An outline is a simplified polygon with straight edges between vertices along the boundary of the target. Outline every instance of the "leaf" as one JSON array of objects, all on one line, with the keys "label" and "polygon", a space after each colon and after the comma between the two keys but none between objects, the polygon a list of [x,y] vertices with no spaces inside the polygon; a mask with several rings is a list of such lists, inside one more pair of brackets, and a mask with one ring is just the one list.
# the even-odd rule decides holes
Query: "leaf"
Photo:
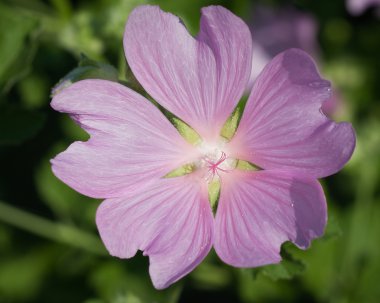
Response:
[{"label": "leaf", "polygon": [[336,217],[333,212],[330,211],[329,216],[329,217],[326,228],[325,233],[321,239],[321,240],[325,241],[330,239],[332,238],[336,238],[342,236],[342,230],[337,218]]},{"label": "leaf", "polygon": [[29,68],[36,49],[36,43],[26,41],[28,37],[36,27],[37,21],[28,15],[23,14],[5,5],[0,4],[0,84],[2,87],[1,91],[6,91],[11,85],[24,75]]},{"label": "leaf", "polygon": [[282,247],[281,250],[282,261],[277,264],[273,264],[251,269],[243,269],[244,272],[249,272],[250,276],[254,279],[258,278],[258,276],[263,275],[269,278],[273,281],[284,280],[288,280],[293,278],[298,275],[302,274],[305,270],[306,266],[304,262],[293,257],[288,251],[289,245],[287,245],[291,243],[286,242]]},{"label": "leaf", "polygon": [[53,88],[52,93],[53,96],[69,86],[74,83],[81,80],[88,79],[101,79],[113,81],[118,83],[118,72],[115,67],[111,65],[106,63],[98,62],[89,58],[82,54],[82,56],[78,66],[68,73],[65,77],[61,79],[57,85]]},{"label": "leaf", "polygon": [[296,276],[303,273],[305,269],[305,265],[302,261],[298,260],[291,258],[293,259],[283,259],[280,264],[275,264],[266,266],[262,269],[262,273],[270,278],[275,281],[276,281],[280,279],[291,279]]},{"label": "leaf", "polygon": [[[33,251],[28,251],[28,254],[15,255],[11,255],[5,259],[5,257],[0,263],[1,268],[0,275],[0,298],[5,300],[5,302],[21,301],[25,302],[30,300],[31,297],[35,296],[43,285],[46,276],[51,269],[53,263],[54,257],[51,250],[43,248],[40,248]],[[12,300],[8,301],[4,298],[9,298]]]},{"label": "leaf", "polygon": [[105,303],[105,301],[98,299],[89,299],[85,301],[83,302],[85,303]]},{"label": "leaf", "polygon": [[20,144],[32,138],[40,131],[44,124],[45,120],[45,115],[40,112],[14,108],[2,108],[0,111],[0,145],[13,145]]},{"label": "leaf", "polygon": [[204,289],[215,289],[226,288],[231,283],[232,279],[230,268],[226,266],[222,265],[217,265],[207,261],[208,260],[204,260],[191,274],[191,278],[194,284],[195,283],[197,288]]},{"label": "leaf", "polygon": [[265,275],[275,281],[282,279],[288,280],[294,277],[303,273],[306,267],[304,263],[300,260],[295,259],[295,258],[284,250],[281,253],[283,258],[281,263],[264,266],[261,271]]},{"label": "leaf", "polygon": [[[116,303],[175,303],[177,302],[182,289],[182,284],[179,282],[164,290],[155,290],[151,282],[148,273],[148,265],[145,258],[138,258],[142,256],[135,256],[135,258],[126,264],[121,260],[109,260],[95,267],[93,272],[89,275],[89,282],[97,291],[99,297],[107,302]],[[137,266],[134,271],[130,266],[136,264]],[[144,260],[144,264],[137,263]]]},{"label": "leaf", "polygon": [[90,55],[91,57],[101,59],[106,48],[105,41],[100,38],[99,31],[99,21],[95,14],[89,9],[82,9],[74,10],[69,20],[61,23],[59,28],[56,28],[52,34],[58,35],[56,41],[64,48],[77,55],[83,52]]}]

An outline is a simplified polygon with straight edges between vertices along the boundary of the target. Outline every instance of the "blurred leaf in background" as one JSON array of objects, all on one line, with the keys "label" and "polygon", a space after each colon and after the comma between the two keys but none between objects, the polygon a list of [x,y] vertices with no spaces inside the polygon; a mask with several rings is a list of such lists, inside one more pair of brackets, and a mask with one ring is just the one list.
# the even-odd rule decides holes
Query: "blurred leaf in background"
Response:
[{"label": "blurred leaf in background", "polygon": [[118,71],[112,65],[95,61],[82,54],[77,68],[74,69],[61,79],[59,83],[53,88],[52,93],[53,96],[58,93],[65,88],[69,86],[73,83],[81,80],[88,79],[102,79],[117,82],[118,80]]},{"label": "blurred leaf in background", "polygon": [[37,24],[37,20],[31,16],[0,3],[0,87],[0,92],[4,92],[10,89],[10,88],[16,81],[20,79],[28,72],[37,48],[36,40],[38,35]]}]

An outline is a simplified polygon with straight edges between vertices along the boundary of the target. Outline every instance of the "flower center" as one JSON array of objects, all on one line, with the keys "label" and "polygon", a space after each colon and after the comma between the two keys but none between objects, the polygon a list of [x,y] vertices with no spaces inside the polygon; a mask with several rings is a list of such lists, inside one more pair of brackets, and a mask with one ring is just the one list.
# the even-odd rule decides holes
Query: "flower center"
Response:
[{"label": "flower center", "polygon": [[232,170],[236,167],[236,159],[230,158],[227,153],[226,146],[226,142],[223,140],[218,141],[220,142],[212,143],[202,142],[198,147],[202,155],[200,159],[196,164],[197,168],[203,169],[207,172],[205,178],[209,182],[219,179],[221,173],[227,173]]}]

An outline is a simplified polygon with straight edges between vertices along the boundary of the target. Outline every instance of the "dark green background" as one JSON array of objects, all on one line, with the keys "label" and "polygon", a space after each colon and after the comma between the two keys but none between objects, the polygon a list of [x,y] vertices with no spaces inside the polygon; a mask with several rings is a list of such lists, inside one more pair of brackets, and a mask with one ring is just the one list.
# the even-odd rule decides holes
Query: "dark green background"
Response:
[{"label": "dark green background", "polygon": [[315,240],[309,250],[301,251],[288,243],[284,249],[285,263],[251,270],[235,269],[219,261],[214,252],[191,274],[165,291],[157,291],[152,287],[148,274],[148,260],[140,255],[130,260],[118,260],[108,255],[99,239],[94,222],[95,211],[99,202],[79,195],[55,178],[51,173],[49,159],[75,141],[87,136],[66,116],[53,111],[49,106],[51,89],[57,82],[78,65],[82,53],[94,61],[82,63],[86,67],[73,75],[76,80],[89,77],[114,77],[112,69],[104,73],[104,65],[96,62],[108,63],[116,66],[120,78],[130,80],[122,49],[122,37],[125,22],[131,9],[145,1],[133,0],[97,1],[41,0],[1,0],[0,6],[0,302],[80,302],[93,303],[218,302],[380,302],[380,197],[379,193],[380,151],[380,22],[374,10],[368,10],[362,16],[353,17],[346,10],[344,1],[318,0],[280,1],[173,1],[150,1],[180,16],[194,35],[197,31],[201,7],[211,4],[222,4],[249,22],[252,14],[254,4],[261,3],[277,7],[286,3],[313,15],[319,23],[318,40],[321,48],[320,69],[325,78],[330,79],[342,95],[344,111],[336,118],[352,121],[357,133],[357,147],[351,161],[341,172],[322,181],[327,195],[330,221],[324,238]]}]

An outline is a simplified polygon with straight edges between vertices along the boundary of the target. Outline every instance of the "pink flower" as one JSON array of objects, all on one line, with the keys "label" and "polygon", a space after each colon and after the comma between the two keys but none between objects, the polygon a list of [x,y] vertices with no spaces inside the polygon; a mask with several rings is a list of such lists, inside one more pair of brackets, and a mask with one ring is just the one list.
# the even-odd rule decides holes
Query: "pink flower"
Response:
[{"label": "pink flower", "polygon": [[[312,15],[298,10],[291,6],[282,6],[275,8],[270,6],[256,5],[250,26],[253,30],[254,38],[251,76],[245,91],[250,92],[254,82],[265,66],[278,54],[290,48],[299,48],[304,50],[315,58],[319,58],[320,51],[317,39],[318,31],[318,24]],[[329,99],[322,104],[322,109],[325,114],[329,116],[335,116],[343,111],[344,107],[344,101],[338,91],[334,90]]]},{"label": "pink flower", "polygon": [[363,13],[366,9],[372,6],[374,7],[377,6],[377,7],[380,6],[380,0],[347,0],[346,2],[347,8],[351,14],[355,15],[359,15]]},{"label": "pink flower", "polygon": [[[338,172],[351,156],[355,143],[354,131],[349,123],[336,123],[328,119],[320,110],[322,102],[331,94],[329,82],[321,79],[311,58],[304,51],[294,49],[281,53],[268,64],[255,83],[236,133],[230,141],[220,136],[221,129],[240,99],[250,76],[252,47],[250,30],[240,19],[220,6],[203,8],[199,35],[195,39],[190,35],[178,18],[153,6],[139,6],[130,15],[125,29],[124,46],[127,60],[138,81],[156,101],[194,128],[203,139],[195,145],[188,144],[159,110],[150,102],[130,89],[119,84],[103,80],[86,80],[78,82],[63,90],[53,98],[52,107],[58,111],[67,113],[92,136],[87,142],[75,142],[65,151],[52,160],[53,170],[57,177],[81,193],[92,197],[105,199],[98,209],[96,220],[101,237],[110,254],[122,258],[131,258],[141,249],[150,259],[150,275],[156,288],[165,288],[191,271],[203,260],[213,246],[223,261],[236,267],[254,267],[281,261],[279,246],[288,239],[305,250],[312,239],[322,235],[327,220],[326,203],[322,188],[316,179]],[[208,185],[215,181],[220,182],[221,188],[218,208],[214,219],[208,198]],[[191,164],[188,174],[179,177],[165,178],[168,173],[185,164]],[[236,169],[237,159],[249,161],[263,169],[258,171]]]}]

